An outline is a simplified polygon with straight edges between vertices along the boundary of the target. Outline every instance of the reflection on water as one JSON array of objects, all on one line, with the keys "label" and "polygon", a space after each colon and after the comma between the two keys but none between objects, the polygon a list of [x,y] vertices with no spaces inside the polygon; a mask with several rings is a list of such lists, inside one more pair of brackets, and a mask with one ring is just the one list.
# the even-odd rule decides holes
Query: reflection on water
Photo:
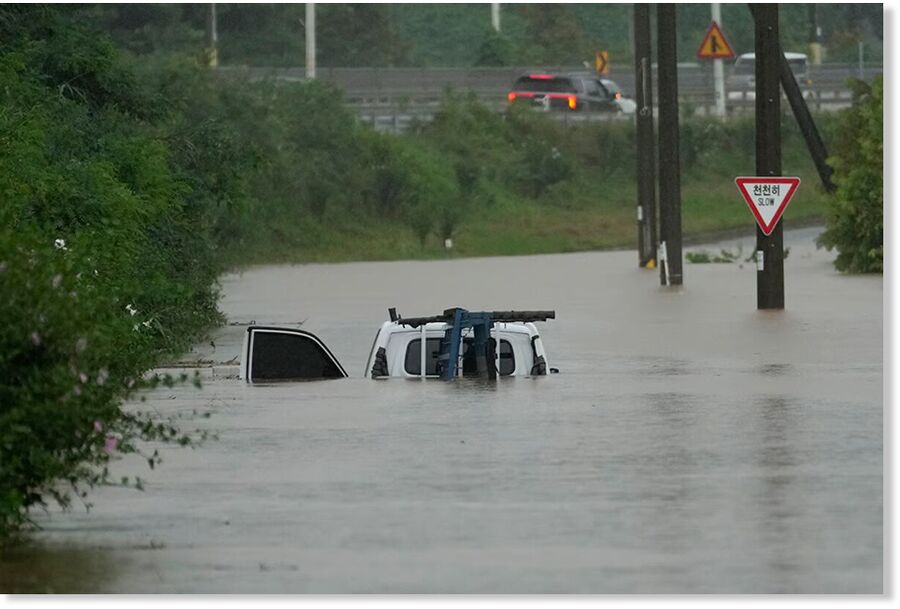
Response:
[{"label": "reflection on water", "polygon": [[[654,275],[638,270],[633,252],[454,261],[267,267],[223,278],[223,310],[235,319],[309,320],[305,327],[321,337],[355,378],[319,383],[288,383],[246,387],[221,368],[200,391],[187,387],[151,393],[147,404],[165,414],[213,409],[213,416],[196,423],[220,436],[199,450],[163,447],[164,464],[152,472],[128,457],[116,463],[114,474],[146,477],[146,492],[99,488],[91,513],[35,515],[44,529],[31,545],[0,554],[0,590],[75,592],[500,592],[690,592],[881,592],[882,583],[881,279],[837,277],[809,238],[794,244],[786,270],[789,310],[777,316],[755,313],[754,271],[730,265],[688,265],[684,291],[660,295]],[[375,331],[391,305],[410,315],[432,314],[454,305],[476,308],[557,309],[557,319],[540,327],[551,363],[562,373],[538,379],[375,382],[360,376]],[[217,359],[230,360],[240,347],[241,328],[225,327],[215,338]]]},{"label": "reflection on water", "polygon": [[[124,553],[109,549],[86,546],[46,545],[30,543],[26,545],[0,550],[0,592],[19,594],[72,593],[79,594],[105,592],[109,583],[116,580],[120,570],[129,568],[130,559]],[[131,548],[127,550],[139,550],[142,548]]]}]

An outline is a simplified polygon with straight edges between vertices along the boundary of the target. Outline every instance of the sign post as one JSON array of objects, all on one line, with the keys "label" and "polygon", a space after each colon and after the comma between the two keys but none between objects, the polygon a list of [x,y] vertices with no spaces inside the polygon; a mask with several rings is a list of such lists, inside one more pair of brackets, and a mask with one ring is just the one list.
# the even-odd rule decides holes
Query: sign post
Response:
[{"label": "sign post", "polygon": [[[780,177],[782,168],[781,133],[781,114],[780,63],[782,59],[780,48],[778,4],[759,4],[754,6],[755,24],[756,175],[762,178],[770,179]],[[773,217],[767,232],[759,227],[757,231],[757,309],[784,309],[784,256],[782,223]]]},{"label": "sign post", "polygon": [[697,58],[701,60],[712,60],[713,64],[714,82],[715,112],[719,117],[724,117],[726,113],[725,102],[723,59],[731,59],[736,55],[724,35],[719,25],[721,17],[721,12],[719,3],[712,3],[712,10],[713,19],[701,44],[697,51]]}]

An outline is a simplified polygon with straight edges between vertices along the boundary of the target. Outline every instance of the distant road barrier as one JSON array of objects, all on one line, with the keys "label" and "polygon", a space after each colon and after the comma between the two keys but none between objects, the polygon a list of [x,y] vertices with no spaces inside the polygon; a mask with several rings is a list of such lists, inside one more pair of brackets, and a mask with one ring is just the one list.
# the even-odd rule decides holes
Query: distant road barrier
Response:
[{"label": "distant road barrier", "polygon": [[[401,132],[417,121],[426,121],[433,117],[446,90],[470,92],[487,105],[502,110],[506,105],[506,95],[515,79],[525,73],[586,71],[584,67],[562,66],[521,66],[496,68],[317,68],[318,79],[332,84],[343,91],[346,103],[357,111],[363,119],[382,129]],[[860,76],[859,66],[855,64],[825,64],[810,67],[809,76],[811,84],[803,87],[811,110],[833,110],[850,105],[851,93],[845,81]],[[709,112],[714,105],[711,65],[679,64],[679,95],[682,105],[701,115]],[[254,80],[268,78],[290,81],[305,80],[305,70],[301,68],[267,68],[219,67],[219,73],[225,78]],[[755,104],[753,91],[727,90],[727,106],[730,113],[752,110]],[[635,75],[629,70],[622,70],[611,74],[609,78],[617,82],[627,97],[633,97]],[[560,113],[560,120],[573,121],[616,120],[609,115],[575,115]],[[862,77],[867,80],[882,73],[882,65],[869,64],[864,67]]]}]

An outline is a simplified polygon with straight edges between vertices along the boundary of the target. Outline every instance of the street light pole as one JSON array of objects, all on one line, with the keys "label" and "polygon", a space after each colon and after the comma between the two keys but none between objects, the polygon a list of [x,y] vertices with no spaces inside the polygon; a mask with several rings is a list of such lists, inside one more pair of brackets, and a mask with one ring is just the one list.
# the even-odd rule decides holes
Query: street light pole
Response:
[{"label": "street light pole", "polygon": [[209,67],[214,68],[218,67],[217,42],[217,22],[216,3],[210,3],[207,18],[207,58]]},{"label": "street light pole", "polygon": [[305,74],[307,79],[316,79],[316,50],[315,27],[315,3],[308,2],[306,5],[306,17],[305,21],[306,45],[306,70]]},{"label": "street light pole", "polygon": [[491,9],[492,27],[496,32],[500,32],[501,29],[500,24],[500,3],[491,3]]},{"label": "street light pole", "polygon": [[[724,67],[722,59],[713,59],[713,65],[715,104],[715,114],[720,117],[725,117],[726,113],[724,79]],[[722,27],[721,12],[721,7],[720,3],[711,3],[711,14],[712,20],[718,24],[720,28]]]}]

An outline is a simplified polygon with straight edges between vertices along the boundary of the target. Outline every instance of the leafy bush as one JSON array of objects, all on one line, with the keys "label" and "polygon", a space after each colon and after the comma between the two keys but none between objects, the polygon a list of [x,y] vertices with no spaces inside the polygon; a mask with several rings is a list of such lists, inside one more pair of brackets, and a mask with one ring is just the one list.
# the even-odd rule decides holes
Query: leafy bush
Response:
[{"label": "leafy bush", "polygon": [[[199,151],[198,141],[172,127],[178,122],[164,112],[109,44],[86,33],[53,8],[0,8],[0,189],[4,202],[0,211],[0,363],[0,538],[25,523],[28,509],[52,498],[67,506],[72,492],[84,496],[85,487],[108,481],[109,452],[137,452],[136,439],[192,440],[168,421],[121,409],[120,402],[145,385],[142,375],[165,355],[180,352],[219,318],[215,280],[221,266],[215,253],[216,208],[241,193],[226,177],[228,172],[241,173],[233,161],[223,168],[197,164],[179,151]],[[211,130],[203,142],[203,151],[227,149],[227,135]],[[159,455],[146,455],[151,466],[159,461]],[[197,130],[209,127],[199,120]]]},{"label": "leafy bush", "polygon": [[833,179],[837,186],[836,194],[830,199],[827,214],[827,230],[819,237],[818,244],[830,250],[837,249],[838,255],[834,264],[839,271],[858,272],[883,272],[883,79],[879,77],[870,85],[862,81],[852,81],[854,96],[853,106],[842,113],[835,150],[840,151],[828,161],[834,169]]}]

